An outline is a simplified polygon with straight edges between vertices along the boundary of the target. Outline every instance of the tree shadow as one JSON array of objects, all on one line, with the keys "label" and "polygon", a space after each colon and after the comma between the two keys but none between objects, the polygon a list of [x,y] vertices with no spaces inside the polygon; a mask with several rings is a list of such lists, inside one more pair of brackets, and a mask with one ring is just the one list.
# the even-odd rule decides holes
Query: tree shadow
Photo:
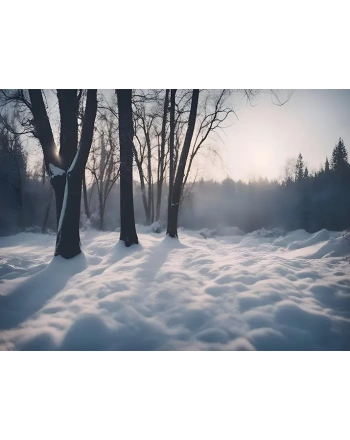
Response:
[{"label": "tree shadow", "polygon": [[54,257],[47,267],[25,280],[20,284],[10,293],[0,297],[0,330],[15,328],[16,327],[42,308],[46,302],[62,290],[70,278],[76,274],[84,270],[87,266],[85,254],[81,254],[67,261],[61,257]]},{"label": "tree shadow", "polygon": [[165,236],[165,237],[159,244],[159,245],[153,248],[148,260],[141,265],[140,271],[140,275],[148,281],[153,281],[159,270],[163,265],[165,263],[170,252],[175,249],[184,249],[188,247],[180,242],[178,239]]},{"label": "tree shadow", "polygon": [[130,247],[126,247],[123,241],[119,240],[116,244],[108,261],[109,264],[113,264],[127,257],[133,256],[144,249],[141,243],[131,245]]}]

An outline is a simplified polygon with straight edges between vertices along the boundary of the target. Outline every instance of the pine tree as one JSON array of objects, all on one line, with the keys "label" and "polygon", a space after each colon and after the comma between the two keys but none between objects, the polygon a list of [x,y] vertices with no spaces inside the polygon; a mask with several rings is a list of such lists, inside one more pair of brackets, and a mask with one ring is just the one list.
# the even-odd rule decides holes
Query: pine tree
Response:
[{"label": "pine tree", "polygon": [[298,182],[302,181],[302,180],[304,176],[304,168],[303,157],[301,153],[300,152],[295,166],[295,181]]},{"label": "pine tree", "polygon": [[304,178],[307,179],[308,179],[309,175],[308,169],[306,166],[304,173]]},{"label": "pine tree", "polygon": [[338,143],[334,148],[332,154],[331,164],[334,171],[340,171],[345,169],[348,165],[348,154],[343,141],[340,137]]},{"label": "pine tree", "polygon": [[328,157],[326,157],[325,166],[324,170],[325,172],[329,172],[330,168],[329,161],[328,162]]}]

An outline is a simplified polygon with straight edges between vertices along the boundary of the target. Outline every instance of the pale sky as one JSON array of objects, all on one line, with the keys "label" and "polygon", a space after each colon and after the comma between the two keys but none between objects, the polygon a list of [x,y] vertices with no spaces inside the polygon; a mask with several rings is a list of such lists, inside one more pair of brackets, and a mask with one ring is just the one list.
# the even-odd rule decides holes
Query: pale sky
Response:
[{"label": "pale sky", "polygon": [[[194,165],[192,177],[198,168],[198,176],[209,179],[222,180],[228,176],[235,180],[241,179],[247,181],[252,178],[265,177],[270,179],[283,177],[286,161],[291,158],[296,158],[300,151],[310,171],[317,170],[324,163],[326,155],[330,158],[332,151],[339,137],[343,138],[346,147],[350,153],[350,90],[295,90],[289,101],[284,106],[277,106],[273,104],[270,92],[263,90],[253,102],[254,107],[248,104],[241,94],[236,93],[231,101],[236,112],[238,119],[233,116],[230,121],[232,125],[220,133],[221,141],[216,136],[209,142],[220,154],[222,162],[207,153],[197,158]],[[40,157],[40,151],[35,148],[30,159],[32,163]],[[282,99],[288,95],[288,91],[281,91]],[[137,179],[137,172],[133,175]]]},{"label": "pale sky", "polygon": [[300,151],[310,171],[319,169],[320,165],[324,163],[326,156],[330,157],[333,149],[339,138],[343,138],[346,148],[350,151],[350,90],[295,90],[289,101],[282,107],[277,106],[272,103],[271,96],[267,91],[260,95],[254,102],[254,108],[247,104],[240,98],[235,108],[239,120],[233,120],[233,124],[225,130],[225,134],[221,135],[222,141],[211,142],[219,148],[224,165],[224,171],[219,161],[205,168],[204,159],[200,161],[201,176],[221,180],[228,175],[235,180],[246,180],[259,177],[278,178],[284,175],[284,167],[288,158],[296,158]]}]

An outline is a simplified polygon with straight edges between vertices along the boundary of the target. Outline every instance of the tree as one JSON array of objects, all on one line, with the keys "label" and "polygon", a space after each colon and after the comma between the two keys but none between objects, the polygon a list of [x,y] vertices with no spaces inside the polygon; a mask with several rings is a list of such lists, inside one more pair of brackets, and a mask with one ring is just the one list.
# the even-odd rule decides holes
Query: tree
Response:
[{"label": "tree", "polygon": [[[192,168],[193,162],[200,150],[205,147],[207,141],[210,135],[224,128],[224,123],[232,112],[233,114],[234,112],[231,106],[226,103],[231,94],[231,90],[226,89],[220,90],[203,90],[201,93],[201,97],[200,104],[197,111],[197,126],[195,129],[195,133],[185,175],[184,186],[186,185]],[[218,155],[216,149],[211,151]]]},{"label": "tree", "polygon": [[30,101],[30,107],[33,117],[32,123],[34,128],[34,136],[37,137],[42,147],[46,169],[50,177],[50,181],[55,193],[57,225],[58,226],[62,207],[66,180],[66,173],[71,162],[77,150],[78,126],[78,109],[80,96],[77,90],[63,90],[57,91],[57,96],[59,103],[61,131],[60,142],[60,148],[58,153],[51,126],[41,90],[28,90]]},{"label": "tree", "polygon": [[87,91],[86,105],[79,147],[67,171],[63,203],[59,221],[55,252],[55,256],[60,255],[65,258],[71,258],[77,255],[81,252],[79,231],[80,211],[81,193],[86,164],[90,150],[93,138],[95,121],[97,109],[97,89]]},{"label": "tree", "polygon": [[86,177],[86,170],[85,170],[83,178],[83,193],[84,207],[85,213],[87,218],[90,219],[91,213],[90,215],[90,210],[88,198],[87,192]]},{"label": "tree", "polygon": [[[114,116],[105,112],[100,112],[96,126],[96,131],[98,136],[91,149],[90,158],[87,167],[93,177],[94,185],[97,189],[99,212],[99,229],[103,231],[104,225],[104,220],[106,204],[109,195],[119,176],[119,171],[118,142],[116,142],[117,130],[117,126],[114,120]],[[87,195],[84,196],[85,210],[86,212],[88,209]]]},{"label": "tree", "polygon": [[55,256],[60,255],[65,258],[71,258],[81,252],[80,246],[79,227],[81,191],[85,167],[92,141],[97,107],[97,90],[87,90],[85,111],[83,119],[79,147],[78,151],[78,136],[79,132],[78,119],[78,113],[83,91],[75,89],[65,90],[57,90],[56,95],[58,100],[60,117],[60,146],[58,151],[55,141],[42,91],[38,89],[26,90],[1,91],[1,109],[11,104],[21,117],[20,124],[22,128],[21,134],[30,134],[37,138],[42,148],[46,170],[50,178],[50,182],[55,194],[56,204],[57,234]]},{"label": "tree", "polygon": [[348,154],[343,141],[340,137],[338,143],[334,148],[332,154],[331,162],[332,170],[337,171],[335,172],[340,172],[347,168],[349,164],[348,163]]},{"label": "tree", "polygon": [[174,151],[175,129],[175,107],[176,89],[171,89],[170,108],[170,127],[169,150],[169,180],[168,201],[167,224],[170,225],[171,209],[171,205],[172,195],[174,180],[174,171],[175,167],[174,160]]},{"label": "tree", "polygon": [[[25,219],[24,198],[23,190],[26,177],[27,163],[27,157],[24,151],[18,135],[10,132],[7,127],[3,125],[0,120],[0,210],[1,214],[0,221],[0,229],[5,233],[16,228],[23,229],[26,223]],[[12,121],[10,126],[14,127],[14,121]]]},{"label": "tree", "polygon": [[166,89],[164,102],[162,124],[161,135],[161,139],[158,157],[157,195],[156,214],[156,220],[158,221],[160,218],[161,200],[164,177],[166,165],[165,156],[166,131],[167,120],[167,116],[169,103],[169,89]]},{"label": "tree", "polygon": [[120,240],[124,241],[126,248],[134,244],[138,244],[138,239],[136,231],[134,214],[133,193],[133,180],[132,176],[133,156],[134,147],[133,142],[134,131],[133,127],[132,106],[132,89],[117,89],[116,92],[118,104],[119,126],[120,161],[120,211],[121,221]]},{"label": "tree", "polygon": [[142,198],[147,225],[153,223],[155,215],[155,210],[153,186],[154,180],[152,166],[154,161],[153,152],[157,143],[157,125],[159,122],[159,103],[157,90],[142,90],[134,92],[132,99],[133,108],[134,134],[136,141],[136,146],[133,142],[133,152],[140,180]]},{"label": "tree", "polygon": [[327,174],[330,170],[330,167],[328,159],[328,157],[326,157],[325,166],[324,170]]},{"label": "tree", "polygon": [[304,166],[303,157],[301,153],[299,153],[295,167],[295,181],[297,182],[301,182],[304,176]]},{"label": "tree", "polygon": [[178,237],[177,229],[178,223],[179,206],[181,198],[185,173],[186,164],[190,148],[195,126],[197,113],[199,93],[199,89],[193,89],[192,95],[191,106],[187,130],[184,142],[176,172],[176,175],[173,188],[171,201],[169,221],[167,229],[167,233],[171,238]]}]

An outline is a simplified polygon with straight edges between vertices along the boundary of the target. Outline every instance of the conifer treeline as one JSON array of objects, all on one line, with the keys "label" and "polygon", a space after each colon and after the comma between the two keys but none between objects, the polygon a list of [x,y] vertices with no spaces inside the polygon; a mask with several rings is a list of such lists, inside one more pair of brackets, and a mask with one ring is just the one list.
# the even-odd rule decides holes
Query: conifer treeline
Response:
[{"label": "conifer treeline", "polygon": [[[326,157],[324,165],[319,171],[312,173],[305,164],[301,153],[296,160],[295,164],[282,181],[270,180],[262,178],[248,183],[226,179],[222,183],[199,180],[192,188],[192,183],[187,184],[193,191],[183,200],[180,212],[180,225],[191,229],[214,228],[220,226],[236,226],[247,232],[262,228],[278,227],[287,230],[303,229],[312,232],[325,228],[331,230],[344,230],[350,226],[350,166],[348,160],[348,153],[341,137],[328,160]],[[30,169],[27,165],[26,155],[18,138],[2,129],[0,135],[0,236],[33,227],[37,230],[56,229],[54,203],[51,203],[50,186],[44,169],[39,166],[35,169]],[[117,182],[107,202],[105,216],[105,230],[115,230],[119,225],[119,183]],[[136,223],[146,224],[142,202],[141,187],[135,180],[134,185],[135,213]],[[91,188],[87,189],[91,213],[90,224],[98,229],[98,196]],[[164,203],[160,219],[166,224],[166,203]],[[164,196],[166,199],[168,187],[164,184]],[[84,215],[81,224],[84,225]]]}]

